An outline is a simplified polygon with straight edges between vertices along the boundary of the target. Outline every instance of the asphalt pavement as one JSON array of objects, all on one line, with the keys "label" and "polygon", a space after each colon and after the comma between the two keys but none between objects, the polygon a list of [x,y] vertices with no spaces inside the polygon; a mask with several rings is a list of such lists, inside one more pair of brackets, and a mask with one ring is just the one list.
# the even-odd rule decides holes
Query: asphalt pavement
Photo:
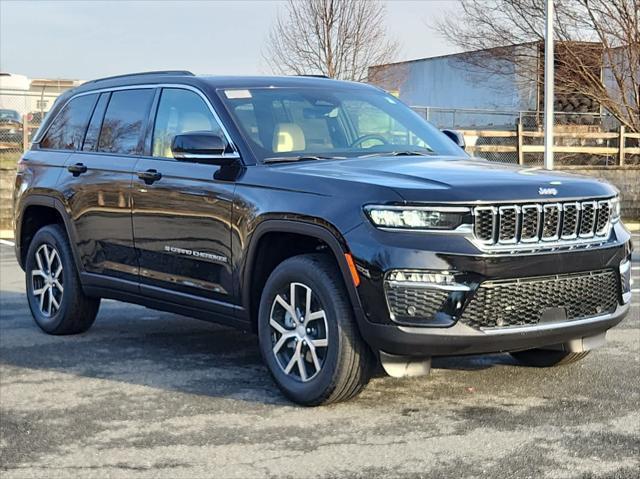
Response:
[{"label": "asphalt pavement", "polygon": [[[0,476],[4,479],[19,477],[49,478],[66,477],[266,478],[487,477],[576,478],[639,478],[640,471],[640,292],[635,293],[630,316],[608,334],[608,344],[577,364],[553,369],[522,368],[506,354],[434,359],[434,368],[429,377],[410,379],[374,378],[358,399],[322,408],[301,408],[282,398],[261,362],[255,336],[188,318],[112,301],[103,301],[96,323],[87,334],[59,338],[42,333],[31,319],[24,292],[24,275],[15,262],[11,246],[0,243]],[[633,264],[634,288],[640,288],[640,259],[636,253]]]}]

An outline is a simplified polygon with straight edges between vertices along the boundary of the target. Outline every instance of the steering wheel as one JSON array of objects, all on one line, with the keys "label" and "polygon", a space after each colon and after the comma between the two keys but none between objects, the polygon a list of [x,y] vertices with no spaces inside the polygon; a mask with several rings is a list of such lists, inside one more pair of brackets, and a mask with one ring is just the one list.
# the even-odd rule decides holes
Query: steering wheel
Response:
[{"label": "steering wheel", "polygon": [[353,141],[353,142],[348,146],[352,148],[356,146],[356,145],[360,145],[364,142],[368,140],[375,140],[379,141],[384,145],[389,145],[389,143],[385,138],[380,135],[374,134],[368,134],[360,137]]}]

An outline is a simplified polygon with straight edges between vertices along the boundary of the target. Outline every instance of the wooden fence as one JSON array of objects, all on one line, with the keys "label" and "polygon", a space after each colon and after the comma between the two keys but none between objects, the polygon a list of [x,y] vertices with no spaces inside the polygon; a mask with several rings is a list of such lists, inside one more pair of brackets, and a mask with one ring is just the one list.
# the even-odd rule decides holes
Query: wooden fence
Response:
[{"label": "wooden fence", "polygon": [[[554,145],[554,153],[600,155],[617,156],[619,166],[625,166],[625,155],[640,155],[640,147],[626,147],[626,139],[640,139],[640,133],[626,132],[625,127],[621,126],[618,132],[565,131],[554,132],[555,139],[566,138],[577,140],[617,140],[617,146],[592,146],[570,145]],[[516,138],[516,145],[485,144],[477,145],[467,145],[466,150],[471,153],[513,153],[517,154],[519,165],[525,165],[525,155],[529,153],[544,153],[544,144],[525,144],[524,138],[544,138],[544,131],[524,131],[521,124],[516,131],[504,130],[460,130],[465,137],[488,138],[498,139],[503,138]]]}]

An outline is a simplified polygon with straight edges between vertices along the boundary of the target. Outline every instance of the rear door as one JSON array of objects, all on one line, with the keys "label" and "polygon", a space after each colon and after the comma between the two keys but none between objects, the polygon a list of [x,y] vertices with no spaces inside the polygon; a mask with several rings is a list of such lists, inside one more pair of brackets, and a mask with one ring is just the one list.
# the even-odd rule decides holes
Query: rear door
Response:
[{"label": "rear door", "polygon": [[[67,160],[67,170],[62,173],[60,189],[65,194],[75,229],[77,250],[85,272],[130,281],[132,289],[137,289],[138,267],[133,241],[131,218],[131,191],[134,166],[142,150],[148,115],[155,93],[155,88],[117,90],[101,93],[95,104],[81,150],[73,153]],[[95,282],[101,277],[94,277]]]},{"label": "rear door", "polygon": [[187,88],[172,87],[162,89],[149,144],[149,155],[139,160],[135,169],[133,196],[133,224],[135,241],[139,256],[141,291],[148,295],[164,299],[187,302],[194,300],[200,305],[226,314],[233,311],[231,256],[231,211],[235,183],[217,178],[218,165],[174,160],[171,151],[171,143],[175,135],[195,131],[212,131],[222,137],[226,136],[208,100],[199,92]]}]

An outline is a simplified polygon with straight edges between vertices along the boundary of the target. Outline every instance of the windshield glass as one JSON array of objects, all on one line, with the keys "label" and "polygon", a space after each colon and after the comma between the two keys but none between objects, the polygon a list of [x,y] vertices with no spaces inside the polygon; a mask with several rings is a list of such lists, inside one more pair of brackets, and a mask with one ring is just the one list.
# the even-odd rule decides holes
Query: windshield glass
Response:
[{"label": "windshield glass", "polygon": [[298,87],[226,89],[220,91],[220,96],[257,157],[262,161],[306,159],[339,158],[384,155],[404,155],[409,154],[466,156],[465,152],[443,134],[394,97],[379,90],[371,88],[345,88],[339,89]]}]

